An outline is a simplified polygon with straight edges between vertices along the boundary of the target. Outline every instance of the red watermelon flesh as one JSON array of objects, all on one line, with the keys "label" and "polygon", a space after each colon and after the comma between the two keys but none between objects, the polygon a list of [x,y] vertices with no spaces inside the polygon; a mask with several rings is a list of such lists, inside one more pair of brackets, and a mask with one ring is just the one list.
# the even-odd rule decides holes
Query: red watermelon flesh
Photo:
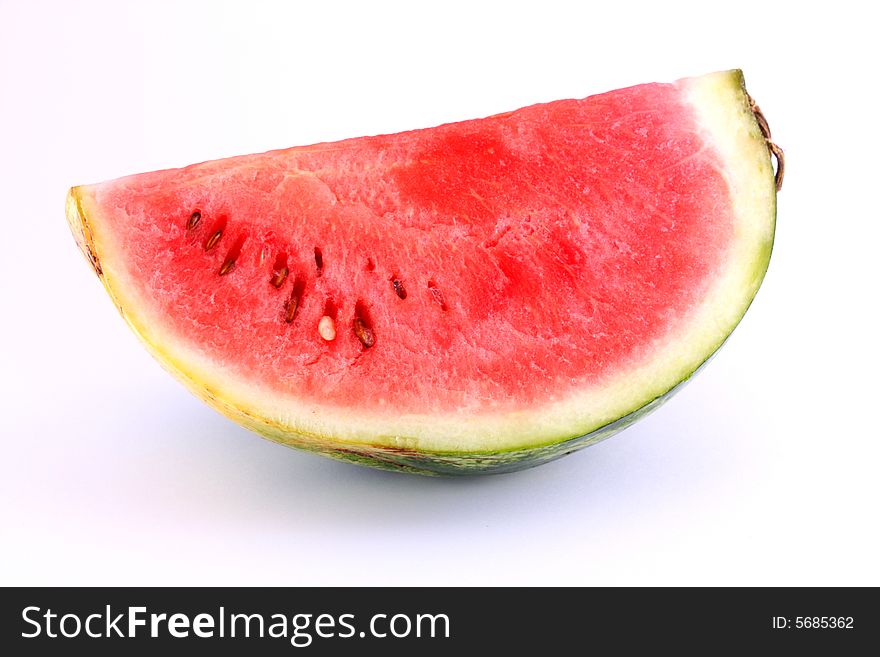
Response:
[{"label": "red watermelon flesh", "polygon": [[[772,168],[737,72],[731,72],[668,84],[642,85],[580,100],[561,100],[487,118],[426,129],[250,155],[139,175],[73,190],[70,214],[73,228],[127,319],[164,364],[204,398],[239,421],[284,442],[350,456],[420,467],[445,454],[458,462],[559,443],[598,429],[645,406],[691,374],[732,330],[760,283],[772,239]],[[677,350],[667,372],[641,377],[661,352],[695,332],[709,339]],[[607,397],[610,389],[626,400],[623,410],[584,409],[579,400]],[[738,278],[713,315],[705,306],[733,274]],[[550,428],[523,435],[523,425]]]}]

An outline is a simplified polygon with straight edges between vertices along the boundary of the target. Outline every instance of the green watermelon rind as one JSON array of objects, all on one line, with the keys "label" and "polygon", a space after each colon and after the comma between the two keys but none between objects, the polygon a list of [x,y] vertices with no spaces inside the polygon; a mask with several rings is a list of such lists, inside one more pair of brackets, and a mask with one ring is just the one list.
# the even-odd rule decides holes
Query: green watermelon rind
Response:
[{"label": "green watermelon rind", "polygon": [[[528,468],[560,457],[610,437],[662,405],[710,359],[738,325],[757,292],[769,264],[775,230],[776,202],[772,165],[766,143],[750,107],[741,72],[736,70],[677,82],[695,98],[694,103],[706,118],[705,126],[721,152],[739,224],[749,234],[746,252],[738,252],[737,267],[723,273],[743,283],[721,299],[730,303],[721,317],[703,318],[702,344],[673,355],[658,380],[644,382],[644,373],[635,397],[626,389],[606,416],[590,416],[587,424],[572,402],[562,410],[569,411],[570,429],[555,434],[559,421],[535,435],[524,435],[524,425],[512,418],[500,422],[509,429],[509,446],[495,447],[497,436],[484,442],[492,448],[433,449],[429,441],[415,440],[389,423],[391,432],[380,431],[351,440],[289,424],[268,406],[249,404],[233,395],[223,380],[162,335],[160,328],[146,316],[143,302],[132,295],[121,266],[113,258],[110,231],[103,231],[93,191],[87,187],[73,188],[68,196],[67,216],[75,238],[126,321],[160,363],[204,401],[237,422],[273,441],[351,462],[383,469],[433,475],[452,474],[502,473]],[[478,431],[472,431],[471,445],[481,443]],[[361,418],[347,418],[350,425],[358,424]]]},{"label": "green watermelon rind", "polygon": [[324,448],[311,445],[290,445],[284,436],[253,427],[253,430],[276,442],[305,449],[339,460],[389,471],[396,471],[433,476],[460,476],[476,474],[501,474],[525,470],[558,459],[607,439],[629,427],[661,406],[678,392],[715,356],[714,352],[693,372],[672,389],[629,414],[592,432],[526,448],[480,452],[448,452],[398,449],[379,445],[367,446],[351,445],[341,449],[337,447]]}]

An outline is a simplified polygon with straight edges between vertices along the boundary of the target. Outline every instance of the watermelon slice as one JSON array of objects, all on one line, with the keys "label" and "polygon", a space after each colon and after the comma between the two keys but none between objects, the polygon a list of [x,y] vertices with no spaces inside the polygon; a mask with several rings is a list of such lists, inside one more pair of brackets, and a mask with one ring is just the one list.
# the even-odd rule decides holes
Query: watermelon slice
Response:
[{"label": "watermelon slice", "polygon": [[776,191],[765,122],[750,103],[740,71],[728,71],[666,84],[647,84],[578,100],[556,101],[482,119],[391,135],[366,137],[219,160],[71,189],[66,210],[73,233],[121,313],[156,358],[194,393],[229,417],[275,441],[364,464],[423,473],[464,473],[514,470],[542,463],[607,437],[660,405],[718,349],[743,316],[765,275],[774,235]]}]

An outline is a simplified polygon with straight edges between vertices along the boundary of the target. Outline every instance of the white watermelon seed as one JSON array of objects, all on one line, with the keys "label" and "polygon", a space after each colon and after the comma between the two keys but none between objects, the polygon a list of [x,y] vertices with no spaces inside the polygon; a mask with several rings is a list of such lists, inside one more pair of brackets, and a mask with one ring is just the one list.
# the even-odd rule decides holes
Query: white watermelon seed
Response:
[{"label": "white watermelon seed", "polygon": [[336,335],[335,321],[329,315],[324,315],[320,320],[318,324],[318,331],[321,337],[326,341],[331,341],[335,339]]}]

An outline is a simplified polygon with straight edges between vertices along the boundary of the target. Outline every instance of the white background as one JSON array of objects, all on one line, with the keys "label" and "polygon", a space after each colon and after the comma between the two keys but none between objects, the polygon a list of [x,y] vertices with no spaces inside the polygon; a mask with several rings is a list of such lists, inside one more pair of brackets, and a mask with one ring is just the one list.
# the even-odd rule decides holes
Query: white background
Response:
[{"label": "white background", "polygon": [[[875,21],[849,3],[639,3],[403,3],[399,5],[237,2],[172,3],[0,2],[0,286],[0,418],[0,584],[607,584],[880,584],[877,283],[880,253]],[[779,202],[777,243],[768,276],[746,319],[711,365],[668,405],[623,434],[558,462],[519,474],[467,479],[428,479],[363,469],[280,447],[250,434],[203,405],[158,367],[126,327],[72,241],[62,212],[68,186],[224,156],[365,134],[391,132],[494,113],[537,102],[740,66],[788,157],[788,175]]]}]

